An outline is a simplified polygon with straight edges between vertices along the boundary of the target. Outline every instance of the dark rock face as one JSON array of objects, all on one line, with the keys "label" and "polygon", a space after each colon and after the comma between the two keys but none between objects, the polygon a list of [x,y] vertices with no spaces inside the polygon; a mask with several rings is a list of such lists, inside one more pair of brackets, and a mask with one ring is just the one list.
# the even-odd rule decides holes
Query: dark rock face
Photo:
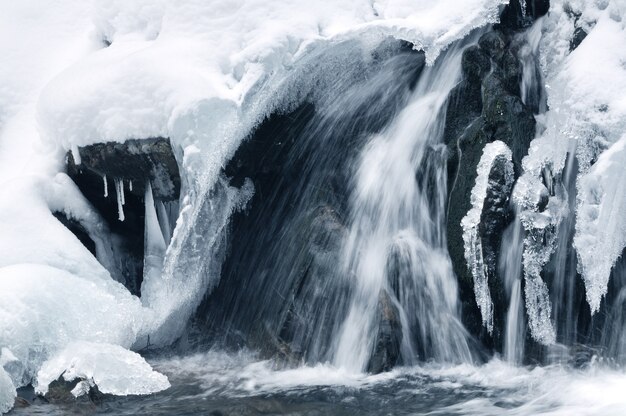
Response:
[{"label": "dark rock face", "polygon": [[102,177],[106,175],[112,183],[115,178],[133,182],[133,189],[128,191],[139,198],[143,198],[145,190],[146,181],[150,181],[153,187],[154,197],[164,201],[177,200],[180,193],[180,177],[177,163],[169,140],[164,138],[154,138],[152,139],[128,140],[122,143],[113,142],[99,143],[79,148],[80,164],[76,164],[71,153],[68,162],[68,168],[70,176],[87,171]]},{"label": "dark rock face", "polygon": [[[550,5],[549,0],[511,0],[507,6],[504,9],[500,17],[500,27],[513,30],[518,30],[529,26],[538,18],[548,13]],[[525,13],[523,13],[521,2],[525,2]]]},{"label": "dark rock face", "polygon": [[[76,164],[73,153],[68,151],[67,162],[67,172],[87,199],[104,218],[114,236],[113,241],[116,245],[113,249],[122,276],[119,276],[133,294],[139,295],[143,271],[145,213],[144,198],[147,182],[151,182],[155,199],[176,210],[181,184],[177,162],[168,139],[156,138],[152,139],[130,140],[123,143],[110,142],[93,144],[78,149],[81,164]],[[124,222],[118,219],[117,184],[119,180],[124,190]],[[61,220],[89,249],[91,245],[83,230],[66,220]],[[105,182],[107,189],[105,197]]]},{"label": "dark rock face", "polygon": [[[72,413],[80,414],[85,412],[90,413],[94,412],[105,397],[105,395],[99,391],[97,386],[90,387],[88,392],[75,398],[71,392],[78,384],[81,380],[77,379],[72,381],[67,381],[60,377],[50,384],[48,390],[43,399],[46,402],[62,406]],[[43,398],[39,396],[33,402],[35,403]]]},{"label": "dark rock face", "polygon": [[[447,226],[448,246],[454,269],[458,277],[463,310],[464,323],[471,333],[479,336],[486,346],[501,348],[502,322],[494,322],[494,334],[491,338],[482,327],[480,316],[473,292],[473,280],[465,260],[461,221],[471,207],[470,194],[476,180],[476,169],[486,144],[496,140],[503,141],[512,150],[515,178],[521,173],[521,163],[535,134],[535,121],[532,108],[524,104],[520,97],[521,64],[516,54],[519,46],[514,35],[531,24],[533,19],[546,13],[548,4],[541,1],[527,2],[526,15],[522,14],[520,3],[514,0],[503,10],[500,24],[479,39],[478,45],[466,50],[463,57],[463,79],[451,92],[448,102],[444,139],[449,151],[448,170],[449,191]],[[489,176],[490,187],[483,209],[479,231],[483,245],[483,255],[490,271],[489,282],[495,309],[494,317],[502,319],[506,310],[505,299],[502,281],[497,274],[497,261],[502,234],[510,219],[508,212],[510,185],[505,184],[503,166],[496,162]]]},{"label": "dark rock face", "polygon": [[373,351],[368,366],[367,371],[375,374],[378,373],[391,370],[398,362],[400,357],[400,350],[403,336],[402,331],[398,308],[394,304],[390,296],[385,289],[380,291],[378,305],[378,320],[377,324],[378,330],[375,337]]}]

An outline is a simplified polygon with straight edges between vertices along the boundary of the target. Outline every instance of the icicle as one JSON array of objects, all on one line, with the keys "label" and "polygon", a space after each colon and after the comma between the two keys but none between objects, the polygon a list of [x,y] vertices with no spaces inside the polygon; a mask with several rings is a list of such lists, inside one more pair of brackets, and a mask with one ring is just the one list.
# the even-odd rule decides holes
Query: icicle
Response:
[{"label": "icicle", "polygon": [[115,180],[115,185],[117,197],[118,213],[118,217],[119,221],[124,221],[125,219],[123,207],[124,204],[123,199],[123,185],[120,180],[116,179]]},{"label": "icicle", "polygon": [[104,195],[105,198],[108,198],[108,186],[107,177],[105,174],[103,177]]},{"label": "icicle", "polygon": [[171,228],[170,223],[169,216],[165,207],[162,201],[156,201],[157,212],[160,226],[162,231],[163,236],[165,240],[166,244],[170,245],[169,244],[171,237]]},{"label": "icicle", "polygon": [[133,190],[133,184],[132,180],[129,180],[129,191],[132,192]]},{"label": "icicle", "polygon": [[125,205],[125,196],[123,179],[122,178],[119,182],[120,192],[121,197],[121,201],[122,205]]},{"label": "icicle", "polygon": [[71,151],[74,161],[75,165],[80,165],[81,163],[81,159],[78,147],[77,145],[73,144],[71,147]]},{"label": "icicle", "polygon": [[146,183],[145,197],[144,200],[145,208],[144,255],[144,267],[142,289],[143,292],[144,285],[151,285],[161,277],[164,261],[165,254],[167,246],[161,229],[150,182]]}]

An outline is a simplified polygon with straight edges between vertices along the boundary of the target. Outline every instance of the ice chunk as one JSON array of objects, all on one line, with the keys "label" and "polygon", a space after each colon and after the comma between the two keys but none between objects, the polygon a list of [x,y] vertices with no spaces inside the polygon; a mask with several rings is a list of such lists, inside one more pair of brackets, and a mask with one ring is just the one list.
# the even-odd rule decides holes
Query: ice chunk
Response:
[{"label": "ice chunk", "polygon": [[16,396],[16,390],[11,379],[8,373],[0,365],[0,414],[6,413],[13,407]]},{"label": "ice chunk", "polygon": [[13,406],[16,395],[16,390],[11,377],[4,367],[7,363],[18,360],[8,348],[3,348],[0,352],[0,414],[8,412]]},{"label": "ice chunk", "polygon": [[134,341],[143,326],[144,312],[138,299],[130,294],[122,285],[109,278],[105,280],[97,277],[85,278],[50,266],[30,264],[19,264],[0,268],[0,278],[2,282],[0,293],[0,344],[8,347],[24,366],[23,370],[24,374],[15,374],[21,384],[26,384],[30,381],[45,358],[72,341],[87,338],[94,341],[130,346]]},{"label": "ice chunk", "polygon": [[82,380],[72,392],[76,396],[89,392],[89,386],[97,386],[100,392],[107,394],[120,395],[139,395],[148,394],[164,390],[171,387],[167,377],[153,370],[151,366],[138,354],[117,345],[81,341],[70,343],[61,351],[45,362],[37,374],[37,380],[36,391],[41,394],[47,393],[49,384],[62,376],[65,381]]},{"label": "ice chunk", "polygon": [[487,266],[484,261],[482,244],[478,229],[480,222],[485,200],[490,183],[489,176],[496,160],[503,160],[505,168],[505,185],[509,190],[512,185],[514,178],[513,174],[512,153],[506,144],[501,141],[495,141],[485,146],[477,168],[477,177],[470,198],[472,207],[461,221],[463,230],[464,250],[465,258],[469,269],[473,277],[476,300],[481,312],[482,322],[490,334],[493,330],[493,304],[488,283],[488,273]]}]

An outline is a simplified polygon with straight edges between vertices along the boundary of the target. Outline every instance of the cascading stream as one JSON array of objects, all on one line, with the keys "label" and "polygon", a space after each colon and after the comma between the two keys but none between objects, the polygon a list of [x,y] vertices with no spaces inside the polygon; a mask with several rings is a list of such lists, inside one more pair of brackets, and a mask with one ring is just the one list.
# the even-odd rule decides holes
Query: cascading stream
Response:
[{"label": "cascading stream", "polygon": [[456,46],[440,57],[436,64],[425,69],[416,87],[411,101],[386,130],[372,137],[356,163],[354,188],[350,200],[350,225],[343,251],[343,275],[352,280],[353,292],[348,314],[340,330],[334,357],[334,364],[355,371],[366,370],[376,337],[377,317],[381,299],[389,298],[397,309],[402,328],[401,358],[407,365],[417,357],[447,362],[470,361],[471,357],[464,330],[457,316],[457,285],[445,244],[445,227],[446,169],[444,152],[441,143],[445,118],[445,104],[449,93],[460,78],[463,46]]}]

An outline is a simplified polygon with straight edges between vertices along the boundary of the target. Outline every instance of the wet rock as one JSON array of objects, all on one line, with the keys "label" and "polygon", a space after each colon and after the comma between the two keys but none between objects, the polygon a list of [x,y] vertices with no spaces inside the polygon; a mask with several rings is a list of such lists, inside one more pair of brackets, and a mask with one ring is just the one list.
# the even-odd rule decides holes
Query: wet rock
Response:
[{"label": "wet rock", "polygon": [[488,55],[480,47],[475,45],[468,48],[464,51],[462,58],[462,69],[465,80],[472,82],[479,82],[489,71],[491,67]]},{"label": "wet rock", "polygon": [[96,405],[102,402],[104,395],[98,390],[97,386],[90,386],[87,391],[77,397],[71,392],[78,388],[80,389],[83,385],[87,385],[85,381],[78,379],[71,381],[67,381],[60,377],[55,381],[49,384],[48,391],[43,397],[47,402],[54,404],[67,405],[77,405],[82,408],[95,408]]},{"label": "wet rock", "polygon": [[[550,4],[549,0],[511,0],[507,6],[506,5],[500,17],[500,24],[497,26],[506,30],[519,30],[529,26],[538,18],[548,13]],[[525,14],[522,8],[522,2],[525,2]]]},{"label": "wet rock", "polygon": [[573,36],[570,42],[570,51],[572,51],[576,49],[582,42],[586,37],[587,33],[584,29],[580,27],[576,27],[574,31]]},{"label": "wet rock", "polygon": [[399,311],[386,290],[381,290],[378,302],[378,328],[374,342],[373,352],[367,367],[367,371],[375,374],[391,370],[398,362],[400,358],[400,350],[403,336],[402,331],[402,326],[400,320]]},{"label": "wet rock", "polygon": [[165,138],[150,138],[152,139],[128,140],[122,143],[114,142],[98,143],[78,148],[80,163],[76,163],[75,156],[70,152],[68,156],[68,173],[74,177],[87,171],[96,174],[101,178],[106,175],[112,186],[114,179],[122,179],[133,184],[133,188],[126,191],[142,199],[145,192],[145,185],[148,180],[152,183],[155,198],[165,201],[177,200],[180,193],[180,176],[175,156],[169,140]]},{"label": "wet rock", "polygon": [[507,43],[504,35],[499,31],[494,30],[488,32],[481,36],[478,42],[479,47],[485,53],[492,59],[496,61],[500,61],[505,51],[506,43]]},{"label": "wet rock", "polygon": [[[479,337],[487,347],[501,348],[501,328],[496,330],[493,337],[489,336],[484,329],[473,291],[473,279],[467,267],[464,254],[463,232],[460,222],[471,208],[470,197],[477,175],[476,170],[486,144],[496,140],[505,142],[512,151],[515,177],[520,174],[522,161],[535,134],[535,121],[532,109],[525,105],[520,97],[521,64],[517,56],[516,33],[531,22],[535,14],[527,8],[528,15],[523,16],[519,2],[513,0],[504,10],[501,21],[493,30],[482,35],[476,47],[469,49],[464,58],[463,80],[451,91],[448,101],[444,140],[448,148],[448,202],[447,227],[448,247],[455,273],[459,280],[459,288],[462,305],[463,322],[470,332]],[[509,189],[504,189],[498,178],[500,167],[496,166],[489,179],[493,186],[488,193],[481,222],[481,238],[485,240],[487,261],[494,264],[494,271],[503,231],[510,221],[507,211]],[[505,309],[501,279],[496,275],[489,278],[495,310]],[[483,63],[486,56],[489,61],[489,70],[484,70]],[[543,10],[537,1],[536,10]],[[503,324],[495,322],[496,326]]]},{"label": "wet rock", "polygon": [[527,153],[530,143],[534,137],[536,122],[531,110],[523,104],[519,96],[514,95],[508,91],[502,80],[492,73],[483,79],[483,111],[482,115],[485,121],[485,128],[492,140],[500,140],[507,144],[513,153],[513,161],[516,174],[521,173],[521,161]]}]

